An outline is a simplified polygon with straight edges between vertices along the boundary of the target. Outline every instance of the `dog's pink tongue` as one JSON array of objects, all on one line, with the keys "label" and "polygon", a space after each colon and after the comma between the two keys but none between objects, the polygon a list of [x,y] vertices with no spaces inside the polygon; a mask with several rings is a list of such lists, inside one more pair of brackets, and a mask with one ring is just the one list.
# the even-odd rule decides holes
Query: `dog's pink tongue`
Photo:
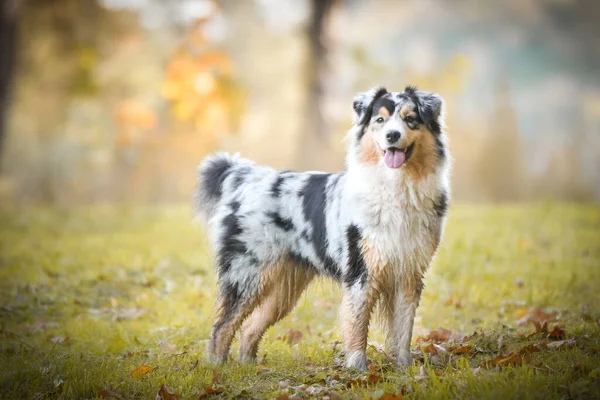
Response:
[{"label": "dog's pink tongue", "polygon": [[392,149],[390,149],[385,152],[384,159],[384,161],[387,167],[392,168],[398,168],[404,163],[405,159],[405,153],[401,151],[397,151]]}]

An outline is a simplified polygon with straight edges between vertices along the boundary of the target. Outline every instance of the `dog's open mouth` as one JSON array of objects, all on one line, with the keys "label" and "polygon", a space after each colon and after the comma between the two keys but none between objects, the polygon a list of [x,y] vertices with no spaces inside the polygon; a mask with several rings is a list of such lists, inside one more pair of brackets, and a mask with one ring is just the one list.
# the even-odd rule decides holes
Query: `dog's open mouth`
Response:
[{"label": "dog's open mouth", "polygon": [[391,147],[387,149],[383,150],[384,161],[387,167],[392,168],[399,168],[411,157],[414,146],[414,143],[404,149],[400,149],[395,147]]}]

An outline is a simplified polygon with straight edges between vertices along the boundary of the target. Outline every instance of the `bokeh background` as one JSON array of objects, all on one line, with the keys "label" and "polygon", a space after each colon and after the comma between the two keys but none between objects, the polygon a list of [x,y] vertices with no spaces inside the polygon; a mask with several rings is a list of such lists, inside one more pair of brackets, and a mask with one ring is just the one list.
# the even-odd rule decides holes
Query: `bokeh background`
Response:
[{"label": "bokeh background", "polygon": [[600,195],[600,4],[595,0],[414,0],[334,0],[258,0],[236,1],[177,0],[3,0],[0,30],[0,108],[1,112],[0,197],[3,201],[66,205],[105,202],[159,202],[188,201],[193,189],[196,164],[209,152],[220,149],[241,154],[274,167],[334,171],[343,168],[345,145],[342,140],[351,123],[351,105],[354,94],[379,84],[398,91],[409,83],[442,94],[447,104],[447,130],[455,163],[453,178],[455,199],[467,201],[513,201],[546,199],[599,201]]}]

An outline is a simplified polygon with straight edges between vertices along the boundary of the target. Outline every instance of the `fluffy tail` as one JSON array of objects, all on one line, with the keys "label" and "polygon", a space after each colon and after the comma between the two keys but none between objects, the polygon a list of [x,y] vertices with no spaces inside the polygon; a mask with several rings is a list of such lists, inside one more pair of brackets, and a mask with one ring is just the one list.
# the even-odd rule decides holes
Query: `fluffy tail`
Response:
[{"label": "fluffy tail", "polygon": [[216,206],[223,194],[223,184],[232,171],[234,166],[240,162],[239,157],[220,152],[209,155],[202,161],[197,170],[197,182],[193,200],[194,214],[195,218],[206,222],[213,212]]}]

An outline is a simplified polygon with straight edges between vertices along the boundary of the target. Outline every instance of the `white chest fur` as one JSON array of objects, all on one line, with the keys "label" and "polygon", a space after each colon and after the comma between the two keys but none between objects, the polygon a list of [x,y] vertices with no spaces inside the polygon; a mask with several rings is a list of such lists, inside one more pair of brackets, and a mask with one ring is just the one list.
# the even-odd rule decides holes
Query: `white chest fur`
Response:
[{"label": "white chest fur", "polygon": [[348,189],[351,199],[352,207],[355,211],[353,219],[362,227],[365,243],[371,256],[370,268],[391,269],[396,274],[404,276],[424,275],[437,249],[443,228],[444,217],[440,217],[436,211],[435,204],[441,193],[448,193],[448,180],[442,167],[417,183],[401,172],[378,167],[358,167],[350,172]]}]

